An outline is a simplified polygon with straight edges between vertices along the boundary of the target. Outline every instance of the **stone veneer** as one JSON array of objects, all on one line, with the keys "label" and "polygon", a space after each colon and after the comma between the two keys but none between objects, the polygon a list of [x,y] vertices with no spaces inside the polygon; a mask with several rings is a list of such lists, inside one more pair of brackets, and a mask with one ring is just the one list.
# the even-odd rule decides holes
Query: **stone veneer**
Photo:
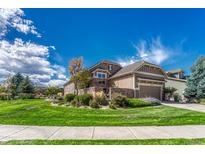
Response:
[{"label": "stone veneer", "polygon": [[109,88],[109,92],[110,98],[111,99],[113,94],[115,93],[119,93],[126,96],[130,98],[133,98],[134,96],[134,90],[133,89],[123,88]]}]

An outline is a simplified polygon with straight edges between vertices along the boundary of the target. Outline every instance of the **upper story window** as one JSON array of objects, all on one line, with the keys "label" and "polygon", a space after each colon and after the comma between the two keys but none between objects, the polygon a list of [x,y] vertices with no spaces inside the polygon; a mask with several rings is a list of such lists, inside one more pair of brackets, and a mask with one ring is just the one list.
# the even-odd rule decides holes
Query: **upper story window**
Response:
[{"label": "upper story window", "polygon": [[109,65],[109,69],[111,72],[112,68],[112,65]]},{"label": "upper story window", "polygon": [[102,79],[107,78],[107,74],[102,72],[96,72],[95,77],[100,78],[104,78]]}]

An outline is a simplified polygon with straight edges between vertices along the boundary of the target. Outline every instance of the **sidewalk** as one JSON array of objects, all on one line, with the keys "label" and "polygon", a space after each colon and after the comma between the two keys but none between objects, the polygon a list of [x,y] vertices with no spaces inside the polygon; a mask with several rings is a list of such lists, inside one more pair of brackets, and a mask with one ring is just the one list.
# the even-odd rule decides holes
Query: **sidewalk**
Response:
[{"label": "sidewalk", "polygon": [[134,126],[128,127],[74,127],[42,126],[31,126],[9,125],[0,125],[0,141],[17,140],[30,140],[37,139],[52,140],[75,139],[86,139],[90,140],[105,139],[109,140],[114,139],[159,139],[180,138],[205,138],[205,125],[198,125],[176,126],[140,126],[132,127]]},{"label": "sidewalk", "polygon": [[177,103],[169,103],[165,102],[161,104],[166,105],[168,106],[180,108],[185,109],[196,111],[201,112],[205,112],[205,105],[198,104],[194,103],[186,103],[188,104],[184,103],[183,104]]}]

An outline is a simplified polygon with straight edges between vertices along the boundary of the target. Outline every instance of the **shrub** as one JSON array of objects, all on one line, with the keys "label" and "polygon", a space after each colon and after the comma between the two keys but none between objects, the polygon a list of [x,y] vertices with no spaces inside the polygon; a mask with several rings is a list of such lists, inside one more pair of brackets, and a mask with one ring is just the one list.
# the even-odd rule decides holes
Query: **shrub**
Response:
[{"label": "shrub", "polygon": [[59,101],[63,101],[64,100],[62,96],[58,96],[55,98]]},{"label": "shrub", "polygon": [[152,106],[152,103],[147,101],[141,100],[143,99],[130,98],[128,99],[129,103],[129,107],[139,107]]},{"label": "shrub", "polygon": [[18,97],[20,99],[34,99],[34,95],[32,94],[24,93],[20,93]]},{"label": "shrub", "polygon": [[114,93],[110,103],[116,107],[128,107],[129,105],[129,103],[127,97],[123,95],[116,93],[115,94]]},{"label": "shrub", "polygon": [[91,101],[92,99],[92,95],[88,94],[85,94],[76,96],[75,97],[74,99],[79,103],[82,105],[89,106],[90,99]]},{"label": "shrub", "polygon": [[172,98],[174,94],[177,89],[173,87],[165,87],[164,90],[165,96],[167,100],[171,100],[169,99]]},{"label": "shrub", "polygon": [[176,102],[180,102],[182,100],[181,96],[177,93],[174,93],[173,98],[174,96],[174,101]]},{"label": "shrub", "polygon": [[76,102],[76,107],[80,107],[82,104],[80,102]]},{"label": "shrub", "polygon": [[159,99],[151,97],[146,97],[148,98],[142,98],[142,100],[149,102],[153,105],[160,105],[161,103],[161,101]]},{"label": "shrub", "polygon": [[205,98],[201,99],[200,98],[199,103],[204,104],[205,104],[205,99],[203,99]]},{"label": "shrub", "polygon": [[11,99],[11,97],[6,95],[7,94],[0,94],[0,100],[7,100]]},{"label": "shrub", "polygon": [[114,109],[116,109],[115,104],[114,106],[111,102],[109,105],[109,108]]},{"label": "shrub", "polygon": [[89,105],[91,108],[99,108],[100,107],[98,102],[94,99],[92,100],[90,100]]},{"label": "shrub", "polygon": [[67,103],[63,101],[57,101],[53,103],[60,105],[65,105]]},{"label": "shrub", "polygon": [[108,105],[108,100],[107,102],[106,95],[103,93],[99,94],[97,93],[95,97],[95,99],[99,104],[100,105],[104,105],[102,106]]},{"label": "shrub", "polygon": [[71,102],[73,99],[74,101],[74,99],[76,95],[71,93],[70,94],[66,94],[64,98],[66,102]]},{"label": "shrub", "polygon": [[79,102],[75,99],[71,101],[70,104],[70,105],[74,107],[78,107],[81,106],[80,102]]}]

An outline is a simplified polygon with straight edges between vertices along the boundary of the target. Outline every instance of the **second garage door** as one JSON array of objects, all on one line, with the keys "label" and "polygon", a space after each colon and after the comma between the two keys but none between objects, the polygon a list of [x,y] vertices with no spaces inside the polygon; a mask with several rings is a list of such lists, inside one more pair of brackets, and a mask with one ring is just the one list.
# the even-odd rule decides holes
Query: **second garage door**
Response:
[{"label": "second garage door", "polygon": [[142,86],[141,84],[140,89],[140,96],[141,98],[148,97],[152,97],[156,98],[160,100],[161,98],[160,99],[161,93],[161,87],[147,86]]}]

